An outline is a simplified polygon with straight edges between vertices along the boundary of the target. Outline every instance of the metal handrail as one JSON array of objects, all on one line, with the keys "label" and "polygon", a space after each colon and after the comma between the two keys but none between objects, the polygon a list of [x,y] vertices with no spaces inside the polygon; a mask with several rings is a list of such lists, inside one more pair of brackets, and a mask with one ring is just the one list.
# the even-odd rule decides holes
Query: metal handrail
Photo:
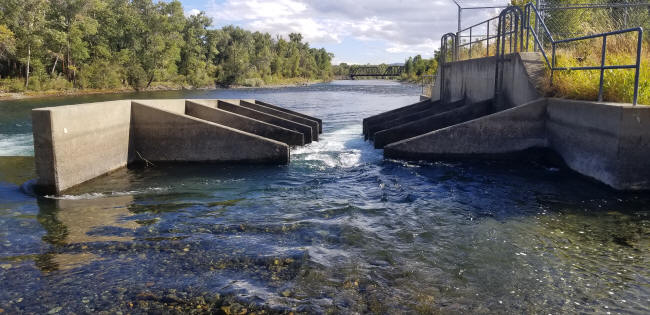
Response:
[{"label": "metal handrail", "polygon": [[[526,49],[528,50],[528,35],[532,34],[536,44],[536,48],[538,47],[551,71],[550,82],[552,86],[554,71],[581,70],[600,70],[598,101],[603,102],[604,71],[611,69],[635,69],[635,77],[633,99],[633,105],[636,106],[638,102],[641,57],[642,53],[643,32],[643,28],[639,27],[585,36],[574,38],[559,40],[555,41],[540,15],[534,4],[530,3],[526,5],[526,15],[527,45]],[[603,37],[603,42],[601,50],[601,62],[600,66],[568,67],[556,67],[556,52],[558,44],[566,43],[596,38]],[[606,65],[607,37],[631,32],[637,32],[636,60],[634,64],[620,65]],[[543,28],[551,42],[552,50],[552,55],[550,61],[544,48],[536,32],[530,25],[530,13],[535,12],[535,18]]]},{"label": "metal handrail", "polygon": [[440,85],[441,91],[440,97],[442,103],[446,103],[445,95],[442,91],[442,89],[445,85],[445,65],[447,62],[447,57],[449,46],[449,40],[452,40],[452,45],[453,49],[452,54],[452,61],[457,61],[458,41],[457,34],[451,33],[445,33],[441,38],[441,48],[439,64],[439,69],[441,77],[439,87]]},{"label": "metal handrail", "polygon": [[[490,45],[490,39],[498,38],[497,35],[490,37],[490,22],[498,19],[498,17],[492,18],[479,23],[475,24],[457,32],[456,34],[457,38],[460,39],[467,36],[460,35],[468,30],[470,34],[469,37],[469,42],[467,43],[461,44],[459,40],[458,50],[463,47],[469,46],[469,59],[472,59],[472,45],[476,43],[481,43],[479,42],[487,41],[486,48],[486,56],[490,55],[489,51]],[[473,36],[473,30],[477,27],[482,25],[487,24],[486,31],[486,37],[475,41],[472,40]],[[483,36],[481,35],[475,35],[478,36]]]},{"label": "metal handrail", "polygon": [[[501,90],[503,85],[503,67],[501,65],[505,60],[506,35],[510,35],[509,46],[509,53],[516,52],[519,44],[519,51],[523,51],[523,32],[524,28],[523,17],[523,11],[518,6],[509,6],[500,13],[499,17],[497,35],[498,33],[496,53],[495,81],[494,88],[495,99],[499,99]],[[507,25],[508,17],[510,22],[509,26],[510,30],[507,29]],[[514,51],[513,48],[513,34],[514,36]]]},{"label": "metal handrail", "polygon": [[[443,58],[441,64],[447,62],[448,45],[447,40],[452,37],[453,41],[452,61],[457,61],[459,57],[459,51],[461,47],[469,46],[469,56],[471,60],[472,44],[487,41],[487,56],[490,56],[490,39],[497,38],[497,47],[495,53],[499,62],[499,55],[504,56],[505,50],[506,36],[510,36],[510,52],[513,52],[513,43],[512,39],[514,35],[514,52],[520,46],[520,51],[529,51],[530,38],[532,34],[534,45],[533,51],[540,51],[551,73],[550,82],[552,86],[555,71],[580,70],[600,70],[598,101],[603,101],[604,70],[635,69],[635,75],[633,101],[633,105],[637,105],[638,101],[643,35],[643,28],[639,27],[561,40],[555,40],[536,6],[532,3],[528,3],[521,14],[521,8],[511,6],[503,10],[499,16],[481,22],[461,30],[455,34],[449,33],[444,35],[441,50]],[[567,67],[558,67],[556,53],[558,44],[580,41],[600,37],[604,38],[601,50],[601,66]],[[636,60],[634,64],[618,65],[606,65],[607,37],[631,32],[637,32],[638,36],[636,51]],[[474,28],[487,23],[487,33],[484,38],[481,34],[481,39],[473,41],[473,32]],[[498,31],[497,36],[490,36],[490,22],[499,18]],[[544,46],[543,39],[538,32],[542,32],[549,39],[552,50],[550,58]],[[506,24],[501,20],[506,18],[508,14],[515,19],[515,27],[510,26],[510,30],[506,30]],[[460,43],[460,39],[464,37],[462,33],[470,30],[469,43]],[[532,13],[536,21],[534,28],[530,23]],[[523,20],[520,28],[518,24],[517,13]],[[444,71],[441,80],[441,86],[444,81]],[[499,80],[499,75],[497,70],[496,79]],[[497,89],[498,80],[494,85]]]}]

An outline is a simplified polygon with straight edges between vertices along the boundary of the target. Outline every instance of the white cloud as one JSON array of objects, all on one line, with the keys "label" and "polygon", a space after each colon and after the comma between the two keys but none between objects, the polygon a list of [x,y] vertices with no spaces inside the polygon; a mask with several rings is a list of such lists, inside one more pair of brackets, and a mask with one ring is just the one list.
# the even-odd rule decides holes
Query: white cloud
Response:
[{"label": "white cloud", "polygon": [[[219,4],[213,0],[207,14],[214,18],[216,23],[221,25],[234,23],[246,28],[285,36],[292,32],[300,32],[306,40],[314,44],[341,43],[346,37],[363,41],[382,41],[386,54],[419,54],[431,56],[434,50],[439,48],[440,37],[445,33],[457,30],[457,8],[451,0],[225,0]],[[464,21],[470,22],[479,21],[493,15],[495,11],[477,10],[468,10],[463,13]],[[510,1],[505,0],[486,0],[493,4],[498,1],[501,5]]]},{"label": "white cloud", "polygon": [[185,16],[189,17],[190,16],[197,15],[201,13],[201,11],[197,9],[192,9],[190,10],[185,12]]}]

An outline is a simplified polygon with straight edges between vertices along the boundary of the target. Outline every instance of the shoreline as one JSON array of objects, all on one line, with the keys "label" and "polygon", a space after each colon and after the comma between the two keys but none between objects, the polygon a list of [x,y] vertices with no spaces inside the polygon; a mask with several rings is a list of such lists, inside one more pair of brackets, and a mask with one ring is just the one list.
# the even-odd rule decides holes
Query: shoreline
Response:
[{"label": "shoreline", "polygon": [[268,89],[307,86],[325,82],[329,82],[324,80],[310,80],[295,83],[277,84],[272,84],[255,87],[251,86],[235,85],[224,87],[215,86],[190,88],[183,86],[169,86],[163,85],[153,86],[147,89],[139,90],[135,90],[131,88],[103,89],[81,89],[59,90],[39,91],[17,92],[4,92],[0,91],[0,101],[5,101],[42,98],[48,97],[77,96],[101,94],[141,93],[163,91],[181,91],[185,90],[192,91],[209,90],[248,89]]}]

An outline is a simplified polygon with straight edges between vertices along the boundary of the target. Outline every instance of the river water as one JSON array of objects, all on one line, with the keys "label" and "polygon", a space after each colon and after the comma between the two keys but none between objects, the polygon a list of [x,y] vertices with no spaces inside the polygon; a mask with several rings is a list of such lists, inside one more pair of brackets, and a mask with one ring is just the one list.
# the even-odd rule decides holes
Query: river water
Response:
[{"label": "river water", "polygon": [[[267,312],[416,314],[443,313],[648,313],[650,309],[650,195],[618,193],[558,166],[531,159],[520,161],[467,161],[420,163],[387,160],[360,136],[362,118],[417,101],[420,88],[389,81],[337,81],[308,87],[99,95],[0,102],[0,211],[0,310],[9,313],[155,313],[216,312],[235,314],[254,311]],[[123,169],[80,186],[62,196],[37,197],[29,193],[34,176],[30,108],[123,98],[254,98],[278,104],[324,119],[324,131],[319,141],[292,151],[290,166],[157,165],[149,168]]]}]

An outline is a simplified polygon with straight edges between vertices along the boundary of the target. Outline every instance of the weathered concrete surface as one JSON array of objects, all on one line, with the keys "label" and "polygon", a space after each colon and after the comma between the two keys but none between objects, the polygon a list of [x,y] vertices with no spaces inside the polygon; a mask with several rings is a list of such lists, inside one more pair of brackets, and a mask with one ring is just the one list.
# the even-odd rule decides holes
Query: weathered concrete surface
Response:
[{"label": "weathered concrete surface", "polygon": [[125,166],[129,163],[131,102],[126,100],[34,109],[32,113],[36,171],[39,179],[37,184],[41,190],[49,192],[59,192],[95,177]]},{"label": "weathered concrete surface", "polygon": [[376,133],[385,130],[393,128],[420,120],[432,116],[447,112],[462,106],[464,102],[460,101],[458,102],[444,104],[440,102],[433,102],[430,107],[419,111],[404,112],[400,115],[392,115],[387,117],[390,119],[387,119],[373,123],[368,125],[367,130],[367,138],[374,141]]},{"label": "weathered concrete surface", "polygon": [[624,104],[602,103],[553,99],[548,99],[548,116],[547,125],[549,145],[561,156],[570,168],[580,173],[598,180],[616,189],[625,190],[633,190],[650,189],[650,126],[650,107]]},{"label": "weathered concrete surface", "polygon": [[260,163],[289,163],[289,148],[286,144],[186,115],[180,115],[171,111],[144,104],[139,101],[132,101],[132,140],[135,151],[137,157],[151,161],[214,162]]},{"label": "weathered concrete surface", "polygon": [[434,159],[457,156],[510,153],[525,150],[530,148],[546,146],[545,131],[545,121],[546,102],[543,98],[539,100],[517,107],[424,134],[387,145],[384,150],[384,155],[389,158],[418,159]]},{"label": "weathered concrete surface", "polygon": [[468,105],[435,114],[428,116],[420,116],[425,118],[415,120],[409,123],[398,125],[394,127],[377,132],[374,136],[374,142],[375,148],[383,148],[388,144],[420,135],[481,117],[493,112],[493,106],[490,100]]},{"label": "weathered concrete surface", "polygon": [[[495,98],[495,90],[496,56],[446,63],[444,67],[444,79],[441,86],[441,98],[446,102],[454,102],[464,100],[467,105],[488,100]],[[503,69],[503,88],[501,92],[503,100],[495,102],[495,110],[501,110],[524,104],[539,98],[542,96],[535,85],[541,83],[531,81],[528,71],[539,71],[540,53],[518,53],[505,56],[506,61],[502,63]]]},{"label": "weathered concrete surface", "polygon": [[[547,148],[556,151],[570,169],[608,185],[616,190],[650,190],[650,107],[619,104],[542,98],[529,103],[459,124],[392,143],[384,147],[384,157],[418,160],[432,160],[458,157],[509,154],[536,148]],[[375,142],[379,137],[379,132],[375,137]]]},{"label": "weathered concrete surface", "polygon": [[[255,103],[261,105],[291,114],[311,120],[318,122],[319,126],[319,133],[322,133],[322,120],[318,118],[312,116],[306,115],[302,113],[294,111],[278,106],[265,102],[259,100],[255,100]],[[246,101],[250,102],[249,100]]]},{"label": "weathered concrete surface", "polygon": [[379,124],[385,121],[394,119],[404,115],[428,109],[431,107],[436,105],[435,102],[431,102],[430,100],[426,100],[420,102],[409,105],[385,112],[363,119],[362,123],[363,127],[362,131],[366,139],[368,139],[368,132],[369,126],[373,126],[375,124]]},{"label": "weathered concrete surface", "polygon": [[186,110],[185,114],[201,119],[250,133],[270,139],[282,142],[289,145],[304,145],[304,141],[302,133],[277,126],[247,117],[202,104],[198,101],[186,100]]},{"label": "weathered concrete surface", "polygon": [[240,106],[244,107],[261,112],[278,117],[295,122],[301,124],[309,126],[312,128],[312,141],[317,141],[319,133],[319,122],[298,116],[282,111],[278,110],[262,105],[242,100],[240,102]]},{"label": "weathered concrete surface", "polygon": [[[281,123],[293,124],[300,127],[300,131],[292,130],[216,108],[217,100],[206,100],[212,108],[181,99],[177,100],[127,100],[34,109],[32,113],[36,172],[38,177],[36,191],[48,193],[59,193],[74,186],[142,159],[153,161],[267,163],[287,163],[289,159],[289,148],[287,144],[300,145],[307,140],[311,141],[311,127],[276,118]],[[239,104],[241,100],[232,100]],[[233,106],[247,109],[238,105]]]},{"label": "weathered concrete surface", "polygon": [[234,113],[268,123],[302,133],[304,137],[305,144],[311,143],[312,135],[312,127],[298,123],[279,117],[234,104],[230,102],[222,100],[218,100],[217,104],[217,108]]}]

